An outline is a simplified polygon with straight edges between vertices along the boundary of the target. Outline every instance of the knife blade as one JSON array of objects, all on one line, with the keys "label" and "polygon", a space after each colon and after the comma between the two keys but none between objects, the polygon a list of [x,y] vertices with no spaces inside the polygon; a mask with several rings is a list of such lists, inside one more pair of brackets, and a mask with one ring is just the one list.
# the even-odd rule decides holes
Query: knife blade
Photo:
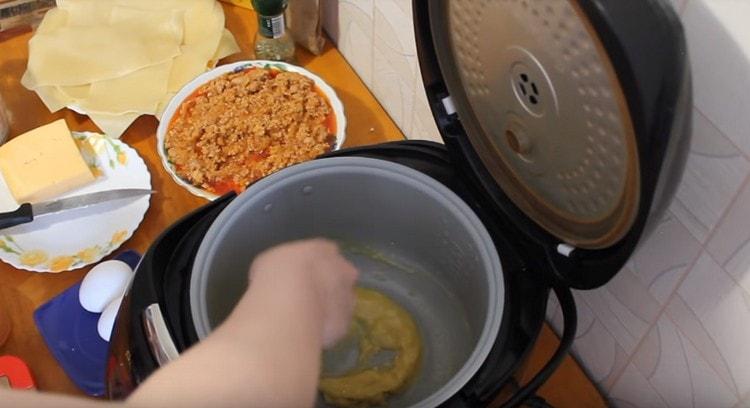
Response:
[{"label": "knife blade", "polygon": [[38,203],[23,203],[15,211],[0,213],[0,229],[7,228],[29,222],[33,221],[34,217],[50,214],[77,208],[84,208],[101,203],[153,194],[154,190],[129,188],[103,191],[91,193],[50,201]]}]

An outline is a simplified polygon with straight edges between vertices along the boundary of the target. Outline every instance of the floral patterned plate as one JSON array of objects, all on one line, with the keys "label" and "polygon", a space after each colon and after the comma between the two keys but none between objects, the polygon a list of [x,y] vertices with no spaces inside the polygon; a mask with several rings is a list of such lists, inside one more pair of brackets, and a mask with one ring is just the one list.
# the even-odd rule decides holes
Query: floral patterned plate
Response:
[{"label": "floral patterned plate", "polygon": [[[40,272],[59,272],[75,269],[97,262],[116,249],[131,236],[142,220],[149,205],[149,196],[131,200],[115,201],[39,217],[31,223],[0,230],[0,260],[22,269]],[[80,133],[72,132],[85,160],[96,177],[95,183],[67,193],[64,197],[99,191],[123,188],[151,188],[150,175],[144,162],[134,149],[120,141],[100,134],[87,132]],[[0,174],[0,211],[10,211],[18,207]]]}]

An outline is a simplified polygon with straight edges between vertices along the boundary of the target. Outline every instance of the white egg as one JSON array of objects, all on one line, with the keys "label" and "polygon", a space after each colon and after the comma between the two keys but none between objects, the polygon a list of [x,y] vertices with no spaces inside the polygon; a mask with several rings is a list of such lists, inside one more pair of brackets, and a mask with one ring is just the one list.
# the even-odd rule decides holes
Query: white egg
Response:
[{"label": "white egg", "polygon": [[83,308],[90,312],[97,313],[101,313],[108,304],[124,294],[134,273],[130,266],[124,262],[117,260],[110,260],[98,264],[92,268],[84,278],[81,284],[79,292],[79,300]]},{"label": "white egg", "polygon": [[123,298],[122,296],[119,296],[107,305],[100,316],[97,325],[97,330],[100,337],[106,341],[109,342],[119,308]]}]

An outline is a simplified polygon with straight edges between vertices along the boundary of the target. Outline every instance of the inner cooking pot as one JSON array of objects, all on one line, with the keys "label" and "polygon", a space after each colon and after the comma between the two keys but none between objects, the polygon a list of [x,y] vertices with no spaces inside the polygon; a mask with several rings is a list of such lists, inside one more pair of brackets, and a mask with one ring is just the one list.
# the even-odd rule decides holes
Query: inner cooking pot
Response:
[{"label": "inner cooking pot", "polygon": [[[494,343],[503,315],[504,289],[501,265],[490,235],[472,210],[449,189],[428,176],[401,165],[375,159],[348,157],[322,159],[294,166],[278,172],[253,185],[226,207],[208,231],[196,256],[190,284],[190,304],[196,331],[201,339],[226,318],[246,288],[248,268],[254,257],[267,248],[287,241],[320,236],[336,240],[345,254],[360,270],[359,285],[384,292],[406,309],[414,318],[420,330],[423,344],[420,366],[415,378],[405,390],[388,401],[390,406],[436,406],[460,390],[480,367]],[[342,363],[325,361],[332,366]]]}]

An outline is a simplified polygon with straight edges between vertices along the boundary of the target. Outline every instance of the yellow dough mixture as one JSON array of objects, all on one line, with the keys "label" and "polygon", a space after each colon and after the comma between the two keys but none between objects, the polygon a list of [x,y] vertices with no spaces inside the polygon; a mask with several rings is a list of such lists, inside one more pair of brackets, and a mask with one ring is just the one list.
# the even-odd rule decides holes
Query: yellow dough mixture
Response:
[{"label": "yellow dough mixture", "polygon": [[[415,374],[420,358],[422,345],[420,335],[415,322],[409,313],[388,297],[374,290],[361,288],[356,288],[356,303],[353,322],[350,334],[357,336],[359,343],[359,353],[357,366],[345,375],[328,377],[324,375],[321,379],[319,387],[326,400],[330,404],[343,407],[358,407],[384,404],[388,395],[401,390]],[[396,353],[392,361],[382,365],[371,364],[371,358],[382,351],[391,351]]]}]

